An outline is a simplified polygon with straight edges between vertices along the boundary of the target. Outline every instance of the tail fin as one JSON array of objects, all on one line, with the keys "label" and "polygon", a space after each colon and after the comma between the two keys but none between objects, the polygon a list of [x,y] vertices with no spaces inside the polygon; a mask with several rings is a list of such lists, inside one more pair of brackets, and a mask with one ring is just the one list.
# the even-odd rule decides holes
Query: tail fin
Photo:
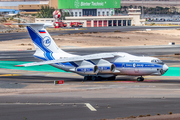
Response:
[{"label": "tail fin", "polygon": [[36,49],[36,53],[35,51],[34,56],[45,60],[52,60],[59,59],[61,57],[68,57],[72,55],[70,54],[69,54],[63,51],[59,48],[51,37],[47,30],[46,31],[45,27],[51,25],[49,24],[33,23],[21,23],[17,25],[26,25],[27,27],[27,29],[32,40],[35,46]]}]

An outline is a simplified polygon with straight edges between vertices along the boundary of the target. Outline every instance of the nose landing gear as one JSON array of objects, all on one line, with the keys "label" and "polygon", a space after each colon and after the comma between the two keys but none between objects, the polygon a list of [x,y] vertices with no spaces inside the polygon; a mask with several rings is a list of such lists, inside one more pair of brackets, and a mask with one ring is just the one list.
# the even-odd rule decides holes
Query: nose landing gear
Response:
[{"label": "nose landing gear", "polygon": [[141,77],[138,77],[137,80],[139,82],[144,81],[144,79],[141,75]]}]

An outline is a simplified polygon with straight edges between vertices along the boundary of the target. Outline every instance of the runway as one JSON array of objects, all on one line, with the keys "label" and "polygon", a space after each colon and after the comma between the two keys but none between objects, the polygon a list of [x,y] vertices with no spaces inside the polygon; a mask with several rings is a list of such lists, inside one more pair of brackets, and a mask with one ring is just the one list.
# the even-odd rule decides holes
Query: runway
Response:
[{"label": "runway", "polygon": [[[86,33],[91,32],[113,32],[117,30],[124,32],[127,31],[145,30],[148,29],[155,30],[176,29],[180,28],[178,26],[172,27],[166,27],[162,26],[164,27],[158,26],[159,27],[155,26],[124,26],[122,27],[105,27],[91,28],[87,28],[87,30],[64,30],[49,32],[51,36],[52,35],[68,34],[72,34],[82,32]],[[21,33],[21,32],[19,33],[0,33],[1,38],[0,41],[14,40],[19,39],[24,39],[29,38],[29,34],[27,32]],[[65,29],[67,29],[66,27]]]},{"label": "runway", "polygon": [[[37,120],[41,119],[45,120],[54,119],[83,120],[123,118],[122,117],[145,115],[167,114],[170,112],[175,113],[179,113],[180,101],[180,77],[162,76],[157,77],[155,76],[146,76],[144,82],[136,82],[136,77],[130,76],[119,76],[116,80],[110,81],[105,80],[101,81],[83,81],[82,77],[73,73],[56,72],[30,71],[11,69],[0,68],[0,106],[1,110],[0,115],[0,119],[11,119],[15,120],[24,119]],[[179,53],[179,45],[173,46],[149,46],[119,47],[97,48],[80,48],[62,49],[68,52],[75,54],[83,55],[101,52],[125,52],[137,55],[153,56]],[[0,61],[8,61],[12,64],[19,61],[38,61],[38,59],[32,57],[34,51],[2,51],[0,54]],[[169,66],[178,65],[180,61],[178,60],[163,60]],[[53,85],[54,80],[64,80],[64,85]]]}]

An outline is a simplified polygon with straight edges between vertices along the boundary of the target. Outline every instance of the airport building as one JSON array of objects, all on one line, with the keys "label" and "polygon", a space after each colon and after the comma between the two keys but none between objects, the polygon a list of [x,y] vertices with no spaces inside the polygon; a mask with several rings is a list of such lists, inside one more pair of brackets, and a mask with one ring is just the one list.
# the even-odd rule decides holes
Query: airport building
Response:
[{"label": "airport building", "polygon": [[[64,12],[68,12],[70,16],[71,17],[65,17],[65,21],[64,19],[63,22],[66,22],[69,27],[71,22],[81,22],[83,23],[83,27],[97,27],[116,26],[139,26],[144,25],[145,20],[144,19],[140,19],[140,13],[141,15],[140,9],[131,9],[129,10],[129,14],[125,16],[116,15],[114,11],[115,8],[120,8],[121,6],[121,1],[119,0],[50,0],[48,1],[26,1],[22,2],[22,1],[15,3],[13,1],[11,5],[10,1],[9,3],[11,6],[11,8],[13,4],[17,6],[18,4],[18,9],[20,12],[20,14],[34,14],[38,12],[41,8],[42,5],[47,5],[56,9],[60,9]],[[54,18],[36,18],[35,22],[37,23],[48,22],[54,22]],[[4,8],[5,6],[5,1],[4,3]]]},{"label": "airport building", "polygon": [[[144,19],[140,19],[140,13],[141,15],[140,9],[130,9],[129,11],[129,15],[125,16],[116,16],[114,10],[115,8],[119,8],[121,7],[121,3],[120,0],[103,0],[105,1],[99,0],[53,0],[49,1],[49,6],[53,7],[57,9],[62,9],[64,13],[65,12],[68,12],[71,17],[65,17],[65,20],[62,21],[67,23],[67,26],[70,26],[70,23],[73,22],[81,22],[83,23],[83,27],[98,27],[117,26],[140,26],[144,25],[145,20]],[[37,22],[54,22],[53,19],[51,19],[47,18],[47,19],[38,18],[34,21]]]},{"label": "airport building", "polygon": [[[66,22],[68,27],[70,27],[70,23],[73,22],[81,22],[83,23],[83,27],[104,27],[113,26],[111,27],[120,26],[143,26],[145,23],[145,19],[140,19],[140,15],[141,15],[140,9],[129,9],[129,12],[127,16],[114,16],[116,15],[110,16],[86,16],[72,17],[68,17],[64,18],[67,20],[63,20],[61,21]],[[37,23],[54,22],[54,18],[36,18],[35,21]]]},{"label": "airport building", "polygon": [[57,9],[62,9],[64,13],[65,12],[69,12],[70,15],[75,17],[88,16],[113,16],[114,14],[114,8],[120,8],[120,0],[103,0],[105,1],[99,0],[49,0],[49,3],[43,2],[45,4],[40,3],[42,4],[20,4],[19,6],[19,10],[23,12],[20,13],[28,14],[26,13],[30,14],[37,13],[40,9],[42,5],[49,5],[49,6],[54,8]]},{"label": "airport building", "polygon": [[103,0],[105,1],[99,0],[59,0],[58,3],[58,9],[63,9],[64,12],[68,12],[75,17],[88,16],[113,16],[114,14],[114,8],[120,8],[121,4],[120,6],[120,0]]}]

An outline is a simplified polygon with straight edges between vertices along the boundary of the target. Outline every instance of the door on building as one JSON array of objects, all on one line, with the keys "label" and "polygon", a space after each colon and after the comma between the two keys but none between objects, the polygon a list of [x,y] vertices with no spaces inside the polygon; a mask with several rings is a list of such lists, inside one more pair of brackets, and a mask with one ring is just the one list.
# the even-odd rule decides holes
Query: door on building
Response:
[{"label": "door on building", "polygon": [[108,26],[112,26],[112,20],[108,20]]},{"label": "door on building", "polygon": [[118,20],[118,26],[121,26],[121,20]]},{"label": "door on building", "polygon": [[97,27],[97,21],[94,21],[94,27]]},{"label": "door on building", "polygon": [[106,27],[107,27],[107,20],[102,21],[104,22],[103,26]]},{"label": "door on building", "polygon": [[117,20],[113,20],[113,26],[117,26],[117,22],[116,24]]},{"label": "door on building", "polygon": [[97,9],[83,9],[83,16],[97,16]]},{"label": "door on building", "polygon": [[102,21],[99,21],[99,27],[102,27]]},{"label": "door on building", "polygon": [[123,26],[126,26],[126,20],[123,20]]},{"label": "door on building", "polygon": [[87,27],[91,27],[91,20],[87,20]]},{"label": "door on building", "polygon": [[128,26],[131,26],[131,20],[128,20]]}]

